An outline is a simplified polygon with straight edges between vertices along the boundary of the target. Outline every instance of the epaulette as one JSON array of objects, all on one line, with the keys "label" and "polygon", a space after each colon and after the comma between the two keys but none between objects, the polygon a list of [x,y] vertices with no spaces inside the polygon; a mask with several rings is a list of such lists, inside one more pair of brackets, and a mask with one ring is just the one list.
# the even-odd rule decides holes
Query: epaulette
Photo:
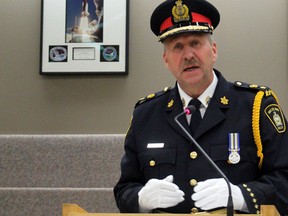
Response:
[{"label": "epaulette", "polygon": [[163,90],[155,93],[150,94],[147,96],[143,98],[140,98],[136,104],[135,104],[134,108],[135,108],[140,105],[146,102],[156,98],[165,94],[171,90],[171,87],[165,87]]},{"label": "epaulette", "polygon": [[235,81],[237,82],[234,82],[234,85],[238,87],[249,89],[260,91],[263,91],[264,92],[266,97],[270,96],[272,95],[272,91],[269,87],[261,85],[254,84],[250,84],[239,81]]}]

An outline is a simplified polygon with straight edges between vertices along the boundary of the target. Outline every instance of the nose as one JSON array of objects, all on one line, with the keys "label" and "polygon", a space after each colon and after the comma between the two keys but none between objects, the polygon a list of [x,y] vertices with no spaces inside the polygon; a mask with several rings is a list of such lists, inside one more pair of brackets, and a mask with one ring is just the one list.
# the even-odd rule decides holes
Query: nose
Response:
[{"label": "nose", "polygon": [[183,56],[184,60],[190,60],[194,58],[195,57],[194,50],[192,47],[188,46],[184,48],[183,52]]}]

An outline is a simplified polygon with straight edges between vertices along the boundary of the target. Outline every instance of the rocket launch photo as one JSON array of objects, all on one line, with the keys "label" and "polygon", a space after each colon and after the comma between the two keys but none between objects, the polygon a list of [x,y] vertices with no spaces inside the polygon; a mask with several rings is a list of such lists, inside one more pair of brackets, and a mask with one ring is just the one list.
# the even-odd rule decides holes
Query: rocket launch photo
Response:
[{"label": "rocket launch photo", "polygon": [[102,42],[103,40],[103,0],[66,0],[66,43],[81,43]]}]

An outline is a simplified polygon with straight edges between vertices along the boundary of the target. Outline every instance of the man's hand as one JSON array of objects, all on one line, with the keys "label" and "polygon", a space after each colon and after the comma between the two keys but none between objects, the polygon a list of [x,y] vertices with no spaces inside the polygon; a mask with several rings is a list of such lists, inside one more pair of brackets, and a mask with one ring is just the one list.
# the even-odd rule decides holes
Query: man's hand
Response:
[{"label": "man's hand", "polygon": [[165,178],[166,179],[161,180],[155,179],[150,179],[143,188],[139,191],[138,195],[138,199],[140,210],[140,212],[148,212],[154,209],[159,208],[166,208],[174,206],[183,201],[184,201],[184,192],[179,189],[179,188],[176,184],[172,183],[173,181],[173,177],[174,176],[170,175]]},{"label": "man's hand", "polygon": [[[191,198],[195,201],[195,206],[202,209],[203,210],[209,210],[214,209],[220,207],[227,207],[228,197],[229,196],[227,183],[226,182],[223,178],[219,178],[217,179],[211,179],[201,182],[200,181],[194,189],[195,193],[193,194]],[[239,187],[234,185],[230,183],[231,186],[232,196],[235,211],[236,210],[247,211],[247,207],[242,193]]]}]

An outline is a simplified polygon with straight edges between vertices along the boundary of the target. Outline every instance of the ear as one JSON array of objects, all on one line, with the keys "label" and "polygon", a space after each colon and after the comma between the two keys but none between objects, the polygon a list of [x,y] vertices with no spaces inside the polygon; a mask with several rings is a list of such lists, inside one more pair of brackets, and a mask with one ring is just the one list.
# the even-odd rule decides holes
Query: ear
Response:
[{"label": "ear", "polygon": [[162,57],[165,67],[168,68],[168,64],[167,55],[165,51],[164,50]]},{"label": "ear", "polygon": [[212,47],[213,58],[214,62],[216,62],[218,55],[218,51],[216,42],[213,42]]}]

